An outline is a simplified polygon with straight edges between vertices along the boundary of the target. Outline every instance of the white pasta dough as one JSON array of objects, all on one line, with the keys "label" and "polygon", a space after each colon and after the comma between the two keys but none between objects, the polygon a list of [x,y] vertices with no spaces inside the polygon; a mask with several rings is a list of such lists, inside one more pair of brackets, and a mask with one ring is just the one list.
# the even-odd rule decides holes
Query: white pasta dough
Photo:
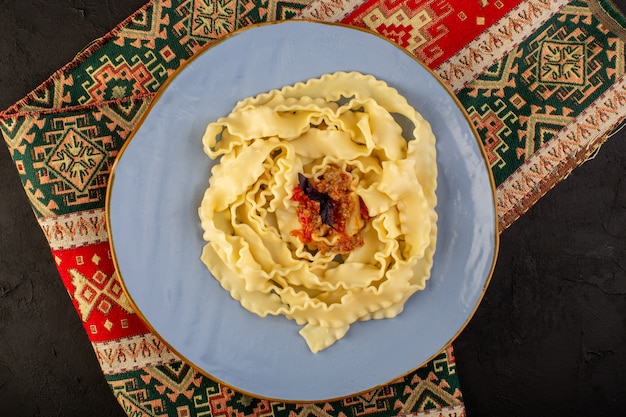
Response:
[{"label": "white pasta dough", "polygon": [[[437,174],[435,138],[427,121],[393,88],[371,76],[353,72],[337,72],[240,101],[229,115],[209,124],[202,140],[206,154],[219,162],[214,166],[199,211],[205,244],[201,257],[213,276],[243,307],[260,316],[283,315],[303,326],[300,333],[313,353],[326,348],[344,336],[353,322],[360,320],[392,318],[401,312],[407,299],[417,291],[424,289],[430,274],[437,238],[436,190]],[[342,254],[317,250],[315,245],[331,238],[314,235],[315,243],[304,244],[294,231],[302,228],[294,195],[301,174],[314,181],[322,177],[330,165],[350,177],[351,192],[367,207],[368,220],[351,219],[350,228],[360,233],[361,244]]]}]

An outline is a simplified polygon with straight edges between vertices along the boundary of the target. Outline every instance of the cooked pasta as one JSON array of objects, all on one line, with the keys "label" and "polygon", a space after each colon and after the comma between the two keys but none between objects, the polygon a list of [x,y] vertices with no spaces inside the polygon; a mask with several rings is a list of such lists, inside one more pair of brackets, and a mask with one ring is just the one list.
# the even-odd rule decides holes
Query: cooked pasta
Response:
[{"label": "cooked pasta", "polygon": [[202,141],[206,154],[216,161],[199,212],[206,244],[200,257],[215,278],[243,307],[260,316],[283,315],[303,326],[300,333],[314,353],[326,348],[344,336],[352,323],[361,320],[392,318],[401,312],[407,299],[418,290],[424,289],[430,274],[437,238],[436,190],[437,174],[435,138],[427,121],[394,89],[372,76],[354,72],[338,72],[241,100],[229,114],[208,125]]}]

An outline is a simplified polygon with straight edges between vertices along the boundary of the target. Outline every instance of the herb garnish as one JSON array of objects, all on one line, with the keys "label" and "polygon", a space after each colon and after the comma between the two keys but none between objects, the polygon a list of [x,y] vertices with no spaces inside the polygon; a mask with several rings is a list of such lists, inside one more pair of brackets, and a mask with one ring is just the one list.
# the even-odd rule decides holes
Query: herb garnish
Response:
[{"label": "herb garnish", "polygon": [[320,216],[323,223],[329,226],[333,226],[334,204],[332,198],[326,193],[321,192],[315,189],[307,177],[300,173],[298,175],[299,183],[299,187],[309,199],[320,203]]}]

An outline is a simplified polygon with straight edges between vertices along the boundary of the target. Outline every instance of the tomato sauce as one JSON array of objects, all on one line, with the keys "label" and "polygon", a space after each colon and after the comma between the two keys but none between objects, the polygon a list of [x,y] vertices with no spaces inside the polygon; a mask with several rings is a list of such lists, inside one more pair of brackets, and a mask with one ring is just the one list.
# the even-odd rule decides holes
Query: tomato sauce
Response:
[{"label": "tomato sauce", "polygon": [[363,239],[360,231],[369,217],[367,208],[363,202],[352,189],[352,177],[337,167],[330,165],[326,169],[318,181],[314,182],[301,176],[300,185],[294,188],[292,200],[298,202],[297,217],[301,227],[299,230],[293,230],[291,234],[298,237],[302,243],[320,251],[324,254],[329,253],[346,254],[363,245]]}]

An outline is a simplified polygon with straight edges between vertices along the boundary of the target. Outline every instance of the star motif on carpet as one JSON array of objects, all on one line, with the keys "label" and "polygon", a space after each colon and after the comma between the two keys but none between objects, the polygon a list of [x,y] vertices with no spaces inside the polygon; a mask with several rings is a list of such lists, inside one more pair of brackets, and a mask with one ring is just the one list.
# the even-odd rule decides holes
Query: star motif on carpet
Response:
[{"label": "star motif on carpet", "polygon": [[70,186],[80,192],[85,190],[94,176],[99,170],[106,157],[106,152],[93,142],[73,128],[69,128],[65,132],[52,151],[46,161],[46,165]]}]

